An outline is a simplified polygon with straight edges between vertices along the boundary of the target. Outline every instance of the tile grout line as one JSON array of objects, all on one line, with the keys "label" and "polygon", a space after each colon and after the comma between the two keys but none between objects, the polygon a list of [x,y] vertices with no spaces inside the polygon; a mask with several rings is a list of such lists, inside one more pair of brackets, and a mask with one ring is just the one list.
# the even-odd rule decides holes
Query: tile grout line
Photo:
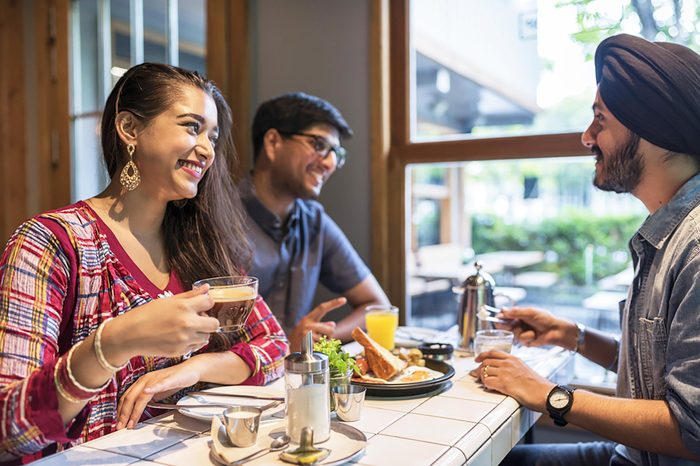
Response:
[{"label": "tile grout line", "polygon": [[126,456],[136,458],[140,460],[145,460],[150,462],[154,461],[147,459],[150,457],[183,442],[185,440],[187,440],[200,436],[190,431],[184,431],[191,435],[185,438],[179,440],[167,446],[151,452],[145,456],[135,456],[132,454],[120,452],[116,452],[112,450],[104,449],[100,449],[92,447],[88,447],[95,450],[108,452]]},{"label": "tile grout line", "polygon": [[450,452],[451,449],[454,449],[458,451],[465,459],[463,465],[466,465],[468,461],[465,454],[460,449],[453,446],[450,446],[446,452],[445,452],[432,463],[431,462],[431,466],[435,466],[438,461]]}]

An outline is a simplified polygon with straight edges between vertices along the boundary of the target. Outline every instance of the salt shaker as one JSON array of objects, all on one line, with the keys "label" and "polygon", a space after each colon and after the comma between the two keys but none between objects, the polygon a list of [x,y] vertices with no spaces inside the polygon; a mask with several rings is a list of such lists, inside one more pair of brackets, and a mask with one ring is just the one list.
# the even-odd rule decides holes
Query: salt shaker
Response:
[{"label": "salt shaker", "polygon": [[312,333],[308,332],[302,342],[302,351],[292,353],[285,358],[285,412],[287,420],[286,432],[293,442],[300,443],[303,427],[312,427],[314,434],[314,438],[317,443],[328,440],[330,436],[329,383],[329,370],[328,357],[324,354],[317,352],[313,352],[313,342]]}]

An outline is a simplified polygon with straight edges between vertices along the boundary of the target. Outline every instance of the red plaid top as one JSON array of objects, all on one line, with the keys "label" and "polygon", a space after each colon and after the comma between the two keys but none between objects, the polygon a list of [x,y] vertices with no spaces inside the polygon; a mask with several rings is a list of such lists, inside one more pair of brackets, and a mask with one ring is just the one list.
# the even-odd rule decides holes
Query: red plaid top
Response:
[{"label": "red plaid top", "polygon": [[[55,361],[72,346],[88,337],[105,320],[119,315],[159,297],[165,291],[175,294],[184,290],[173,271],[167,290],[160,290],[145,277],[124,251],[112,233],[86,203],[79,203],[32,218],[19,227],[10,240],[0,260],[0,462],[14,464],[24,463],[112,432],[116,425],[116,408],[119,397],[143,374],[179,363],[183,358],[135,357],[115,375],[110,384],[68,425],[64,426],[57,409],[58,403],[53,377]],[[225,348],[241,356],[251,368],[253,374],[244,384],[261,385],[282,376],[283,359],[288,350],[285,341],[269,339],[270,335],[284,336],[283,332],[263,299],[259,297],[243,331],[228,336]],[[143,417],[149,417],[155,413],[145,412]],[[197,352],[208,351],[206,346]]]}]

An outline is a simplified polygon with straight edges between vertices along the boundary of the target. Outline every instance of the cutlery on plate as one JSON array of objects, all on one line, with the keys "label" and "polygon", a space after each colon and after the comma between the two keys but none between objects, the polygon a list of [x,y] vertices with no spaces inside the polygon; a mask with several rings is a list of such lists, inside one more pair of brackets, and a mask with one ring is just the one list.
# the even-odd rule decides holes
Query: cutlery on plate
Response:
[{"label": "cutlery on plate", "polygon": [[[152,408],[165,409],[195,408],[227,408],[239,405],[233,404],[215,403],[193,404],[178,404],[168,403],[150,402],[147,406]],[[281,402],[283,401],[277,400],[272,402],[265,405],[258,407],[263,411],[265,411],[276,407],[283,403]]]},{"label": "cutlery on plate", "polygon": [[445,331],[432,330],[428,329],[430,333],[426,335],[422,334],[417,334],[404,328],[398,328],[396,331],[396,337],[403,338],[423,343],[429,343],[449,341],[453,338],[453,332],[459,328],[455,324],[454,326]]},{"label": "cutlery on plate", "polygon": [[397,329],[395,333],[397,337],[407,339],[418,342],[423,343],[430,342],[434,342],[439,334],[435,332],[435,334],[431,333],[428,335],[423,335],[417,334],[407,330],[401,329]]},{"label": "cutlery on plate", "polygon": [[215,403],[199,404],[181,404],[167,403],[151,402],[146,405],[151,408],[164,409],[169,409],[192,408],[227,408],[235,405],[230,404]]},{"label": "cutlery on plate", "polygon": [[223,393],[219,392],[209,391],[193,391],[186,394],[187,395],[219,396],[222,397],[247,398],[252,399],[267,400],[280,401],[284,401],[284,397],[269,396],[248,394]]}]

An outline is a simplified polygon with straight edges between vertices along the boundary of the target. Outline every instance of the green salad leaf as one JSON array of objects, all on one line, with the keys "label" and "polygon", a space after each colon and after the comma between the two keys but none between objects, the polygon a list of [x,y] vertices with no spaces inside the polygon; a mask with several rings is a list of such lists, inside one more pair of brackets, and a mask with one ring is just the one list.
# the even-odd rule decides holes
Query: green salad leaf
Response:
[{"label": "green salad leaf", "polygon": [[327,355],[329,359],[329,364],[330,372],[335,372],[339,374],[346,374],[349,369],[353,369],[357,374],[360,374],[360,370],[355,361],[349,354],[343,350],[341,341],[337,339],[328,339],[324,334],[319,341],[314,344],[314,351],[320,352]]}]

